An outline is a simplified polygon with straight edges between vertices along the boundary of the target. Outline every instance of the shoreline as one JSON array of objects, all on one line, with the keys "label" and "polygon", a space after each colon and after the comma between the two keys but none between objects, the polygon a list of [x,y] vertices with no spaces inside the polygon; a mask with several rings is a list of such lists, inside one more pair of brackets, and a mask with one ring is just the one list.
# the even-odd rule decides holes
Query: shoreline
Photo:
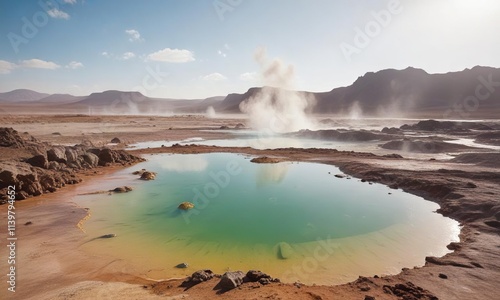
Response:
[{"label": "shoreline", "polygon": [[[464,267],[465,264],[453,261],[459,258],[463,259],[463,252],[472,246],[477,238],[479,230],[469,222],[457,219],[463,225],[460,235],[460,243],[453,245],[455,251],[438,259],[430,259],[424,267],[412,269],[405,269],[399,274],[382,277],[384,281],[392,281],[397,282],[410,277],[415,283],[415,281],[424,283],[424,288],[428,289],[426,280],[419,278],[418,273],[429,271],[434,268],[444,269],[446,273],[450,273],[450,268],[472,269],[477,267]],[[311,152],[318,152],[322,155],[329,154],[329,155],[336,154],[337,157],[332,156],[327,159],[318,158],[310,155],[311,150],[297,149],[292,150],[288,150],[286,160],[310,161],[323,163],[332,164],[340,168],[346,174],[360,178],[366,177],[364,170],[374,168],[366,168],[367,164],[366,160],[380,160],[385,161],[389,160],[379,157],[372,157],[368,155],[356,153],[334,153],[337,151],[329,151],[319,150]],[[215,147],[183,146],[184,147],[163,148],[159,148],[136,151],[129,151],[132,153],[148,154],[155,153],[193,153],[222,152],[243,153],[251,155],[264,154],[268,154],[272,156],[284,156],[286,150],[262,150],[236,149]],[[182,282],[182,280],[176,279],[170,279],[163,281],[152,282],[148,279],[135,277],[131,274],[127,275],[123,274],[108,276],[96,276],[105,282],[124,281],[129,283],[142,284],[152,288],[155,293],[164,293],[165,291],[162,283]],[[424,199],[438,203],[442,208],[438,211],[444,215],[450,214],[445,204],[438,197],[431,199],[429,191],[416,188],[401,186],[406,191],[424,197]],[[343,290],[347,287],[353,293],[358,292],[355,287],[360,284],[357,281],[343,285],[325,286],[301,286],[302,291],[305,288],[314,290],[319,289],[324,289],[328,290],[333,289]],[[97,179],[95,175],[88,174],[82,183],[72,187],[76,190],[84,184],[89,184]],[[293,284],[271,284],[277,286],[281,289],[297,289]],[[387,178],[377,181],[377,178],[373,177],[372,181],[381,183],[390,186],[391,182]],[[113,168],[105,168],[105,171],[98,175],[105,175],[117,171],[117,167]],[[53,194],[44,196],[56,195],[59,199],[65,196],[62,189]],[[371,283],[376,285],[381,278],[370,278]],[[25,202],[30,202],[45,196],[32,198]],[[389,171],[395,169],[382,169],[378,172]],[[216,283],[214,281],[201,284],[208,285]],[[405,171],[411,173],[416,171]],[[304,153],[309,154],[303,157]],[[483,265],[479,262],[475,264]],[[365,161],[359,162],[360,159]]]}]

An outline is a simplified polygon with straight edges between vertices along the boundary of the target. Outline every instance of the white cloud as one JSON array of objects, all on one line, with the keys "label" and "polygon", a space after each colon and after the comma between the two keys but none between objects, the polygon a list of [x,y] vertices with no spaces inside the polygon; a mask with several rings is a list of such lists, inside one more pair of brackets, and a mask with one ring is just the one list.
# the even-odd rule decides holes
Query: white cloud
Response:
[{"label": "white cloud", "polygon": [[67,66],[66,64],[66,68],[72,69],[76,69],[84,67],[84,65],[80,62],[75,61],[71,61]]},{"label": "white cloud", "polygon": [[109,57],[110,55],[108,52],[104,51],[101,53],[102,56]]},{"label": "white cloud", "polygon": [[258,74],[255,72],[247,72],[240,75],[240,80],[253,82],[258,80]]},{"label": "white cloud", "polygon": [[32,68],[47,69],[51,69],[51,70],[55,69],[60,68],[60,65],[50,61],[46,61],[38,59],[32,59],[28,60],[22,60],[20,66],[26,68]]},{"label": "white cloud", "polygon": [[70,17],[70,15],[65,12],[60,10],[56,8],[53,8],[47,11],[47,12],[50,17],[58,19],[63,19],[68,20]]},{"label": "white cloud", "polygon": [[230,50],[231,49],[229,45],[226,43],[225,45],[224,43],[224,47],[226,50]]},{"label": "white cloud", "polygon": [[220,56],[225,58],[225,57],[228,55],[220,50],[218,50],[218,53]]},{"label": "white cloud", "polygon": [[225,76],[219,73],[212,73],[210,74],[205,76],[201,79],[208,81],[222,81],[228,79]]},{"label": "white cloud", "polygon": [[122,59],[124,60],[128,60],[134,58],[136,55],[132,52],[126,52],[122,55]]},{"label": "white cloud", "polygon": [[193,61],[195,60],[193,52],[189,50],[183,49],[174,49],[166,48],[150,54],[145,59],[151,61],[156,61],[172,63],[183,63]]},{"label": "white cloud", "polygon": [[8,74],[14,69],[17,67],[16,64],[7,61],[1,60],[0,61],[0,74]]},{"label": "white cloud", "polygon": [[77,2],[77,0],[63,0],[64,3],[69,4],[76,4]]},{"label": "white cloud", "polygon": [[124,32],[129,36],[129,40],[130,42],[139,41],[144,41],[144,39],[143,39],[138,31],[134,29],[129,29]]}]

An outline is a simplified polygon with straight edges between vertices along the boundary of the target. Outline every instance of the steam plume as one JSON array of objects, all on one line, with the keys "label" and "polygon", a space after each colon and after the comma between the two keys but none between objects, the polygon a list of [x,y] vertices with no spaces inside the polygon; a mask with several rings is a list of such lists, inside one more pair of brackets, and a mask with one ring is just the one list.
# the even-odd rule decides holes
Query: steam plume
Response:
[{"label": "steam plume", "polygon": [[303,129],[311,129],[315,127],[311,118],[305,112],[315,104],[315,99],[311,96],[301,92],[294,91],[295,85],[295,73],[293,65],[287,65],[279,59],[268,59],[265,48],[258,48],[255,53],[254,58],[261,68],[261,79],[264,86],[256,95],[240,103],[240,110],[249,116],[251,127],[258,130],[270,130],[274,133],[280,133],[296,131]]}]

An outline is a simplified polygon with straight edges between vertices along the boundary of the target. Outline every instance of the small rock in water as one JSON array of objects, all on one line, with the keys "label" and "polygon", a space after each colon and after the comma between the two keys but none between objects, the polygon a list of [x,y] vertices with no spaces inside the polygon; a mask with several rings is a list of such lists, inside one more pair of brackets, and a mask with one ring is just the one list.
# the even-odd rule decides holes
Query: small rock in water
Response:
[{"label": "small rock in water", "polygon": [[192,209],[195,207],[193,203],[187,202],[181,202],[183,203],[179,204],[178,208],[183,210],[187,210]]},{"label": "small rock in water", "polygon": [[282,259],[286,259],[290,258],[293,254],[294,253],[293,249],[289,244],[285,242],[282,242],[278,244],[278,257]]},{"label": "small rock in water", "polygon": [[146,171],[142,173],[140,179],[143,180],[154,180],[156,176],[156,173],[148,171]]},{"label": "small rock in water", "polygon": [[177,268],[187,268],[188,266],[188,264],[186,263],[181,263],[175,266]]},{"label": "small rock in water", "polygon": [[132,187],[126,186],[122,186],[124,187],[118,187],[112,190],[112,192],[119,193],[124,193],[129,192],[133,190]]},{"label": "small rock in water", "polygon": [[116,234],[112,233],[110,234],[103,235],[99,237],[97,238],[103,238],[103,239],[116,237]]},{"label": "small rock in water", "polygon": [[338,178],[344,178],[346,177],[342,174],[335,174],[334,176]]}]

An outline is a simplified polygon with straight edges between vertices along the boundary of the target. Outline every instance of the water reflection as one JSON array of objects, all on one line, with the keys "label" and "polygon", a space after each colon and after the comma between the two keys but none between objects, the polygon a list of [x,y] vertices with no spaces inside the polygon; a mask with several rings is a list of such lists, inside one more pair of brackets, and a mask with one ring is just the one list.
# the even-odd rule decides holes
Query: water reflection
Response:
[{"label": "water reflection", "polygon": [[261,187],[266,185],[275,184],[282,182],[284,178],[285,178],[289,168],[289,163],[278,163],[276,164],[266,164],[260,165],[257,171],[256,176],[256,183],[257,187]]},{"label": "water reflection", "polygon": [[158,163],[163,169],[168,171],[183,172],[201,172],[205,170],[208,166],[208,162],[204,156],[195,156],[191,155],[187,156],[181,155],[177,155],[175,159],[159,160]]}]

